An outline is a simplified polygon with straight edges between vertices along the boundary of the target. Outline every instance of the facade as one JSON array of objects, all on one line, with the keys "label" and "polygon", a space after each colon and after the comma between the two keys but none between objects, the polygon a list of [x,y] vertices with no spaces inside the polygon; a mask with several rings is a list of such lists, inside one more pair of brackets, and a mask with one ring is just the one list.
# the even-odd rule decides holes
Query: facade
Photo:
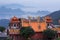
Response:
[{"label": "facade", "polygon": [[18,18],[14,16],[15,17],[11,18],[8,31],[9,36],[11,39],[12,40],[20,40],[20,29],[21,27],[20,22]]},{"label": "facade", "polygon": [[20,36],[20,28],[23,27],[30,27],[35,31],[35,35],[31,36],[31,39],[38,40],[39,39],[43,39],[43,35],[42,32],[48,28],[52,28],[50,29],[55,30],[55,29],[58,31],[58,35],[60,38],[59,34],[60,36],[60,32],[59,33],[60,30],[59,28],[59,31],[57,30],[58,28],[54,28],[53,24],[52,23],[52,18],[48,16],[47,16],[41,20],[40,17],[35,17],[37,18],[33,17],[28,17],[28,19],[22,18],[18,18],[14,16],[15,17],[11,18],[8,31],[8,34],[12,40],[24,40],[24,38]]}]

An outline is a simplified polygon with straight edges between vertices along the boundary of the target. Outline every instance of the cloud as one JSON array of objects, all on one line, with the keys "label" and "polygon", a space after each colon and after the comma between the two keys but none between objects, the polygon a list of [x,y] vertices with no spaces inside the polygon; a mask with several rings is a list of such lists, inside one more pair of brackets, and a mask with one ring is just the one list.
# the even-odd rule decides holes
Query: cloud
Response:
[{"label": "cloud", "polygon": [[60,0],[0,0],[0,5],[11,4],[20,4],[25,6],[27,8],[22,8],[26,11],[31,11],[44,10],[50,10],[48,11],[59,10],[60,8]]},{"label": "cloud", "polygon": [[17,4],[21,4],[25,6],[30,8],[31,7],[36,9],[34,10],[38,9],[43,10],[47,10],[51,11],[60,10],[60,0],[0,0],[0,5],[9,4],[15,4],[13,3]]}]

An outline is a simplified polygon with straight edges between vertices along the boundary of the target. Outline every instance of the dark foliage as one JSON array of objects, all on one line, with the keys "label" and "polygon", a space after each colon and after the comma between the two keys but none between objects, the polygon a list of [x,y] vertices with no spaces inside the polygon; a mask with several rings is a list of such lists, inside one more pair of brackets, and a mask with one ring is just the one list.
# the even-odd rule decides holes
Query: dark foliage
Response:
[{"label": "dark foliage", "polygon": [[20,35],[21,35],[25,38],[27,38],[33,35],[35,34],[33,33],[35,33],[33,29],[29,27],[22,27],[20,30]]},{"label": "dark foliage", "polygon": [[5,29],[5,27],[0,26],[0,30],[2,33]]},{"label": "dark foliage", "polygon": [[54,38],[55,38],[56,34],[57,36],[57,31],[51,30],[52,29],[48,29],[44,31],[43,30],[43,35],[49,40],[50,40]]}]

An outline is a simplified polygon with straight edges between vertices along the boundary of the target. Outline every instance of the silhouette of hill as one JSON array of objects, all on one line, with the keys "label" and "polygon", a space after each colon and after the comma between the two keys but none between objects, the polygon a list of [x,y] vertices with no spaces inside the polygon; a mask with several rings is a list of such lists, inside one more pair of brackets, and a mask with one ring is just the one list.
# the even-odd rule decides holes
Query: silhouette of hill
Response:
[{"label": "silhouette of hill", "polygon": [[7,19],[1,19],[0,22],[0,26],[6,27],[7,28],[9,24],[9,20]]},{"label": "silhouette of hill", "polygon": [[40,11],[40,10],[36,12],[26,12],[19,8],[15,9],[9,8],[5,8],[7,7],[3,6],[1,7],[0,8],[0,16],[1,18],[8,17],[16,16],[20,17],[24,16],[23,17],[27,16],[25,17],[30,16],[37,16],[35,15],[40,16],[44,16],[50,13],[49,11]]},{"label": "silhouette of hill", "polygon": [[60,10],[58,11],[56,11],[48,15],[49,16],[51,16],[53,20],[53,23],[57,25],[59,24],[58,20],[60,19]]}]

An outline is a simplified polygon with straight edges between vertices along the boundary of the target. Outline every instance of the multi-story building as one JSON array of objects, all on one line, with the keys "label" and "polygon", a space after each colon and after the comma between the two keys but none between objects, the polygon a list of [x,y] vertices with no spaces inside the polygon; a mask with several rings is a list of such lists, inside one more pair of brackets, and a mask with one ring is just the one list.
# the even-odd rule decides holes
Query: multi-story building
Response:
[{"label": "multi-story building", "polygon": [[[32,39],[43,39],[43,35],[42,32],[48,28],[51,28],[52,30],[56,30],[58,31],[58,35],[60,38],[60,31],[59,33],[60,29],[60,28],[55,28],[52,23],[52,18],[48,16],[44,17],[46,18],[40,19],[40,17],[28,17],[28,19],[22,18],[18,18],[14,16],[14,17],[10,19],[10,25],[9,23],[8,33],[11,39],[12,38],[14,40],[24,40],[23,37],[20,36],[20,28],[23,27],[30,27],[35,31],[35,35],[31,36]],[[57,29],[58,29],[59,30],[57,30]]]}]

